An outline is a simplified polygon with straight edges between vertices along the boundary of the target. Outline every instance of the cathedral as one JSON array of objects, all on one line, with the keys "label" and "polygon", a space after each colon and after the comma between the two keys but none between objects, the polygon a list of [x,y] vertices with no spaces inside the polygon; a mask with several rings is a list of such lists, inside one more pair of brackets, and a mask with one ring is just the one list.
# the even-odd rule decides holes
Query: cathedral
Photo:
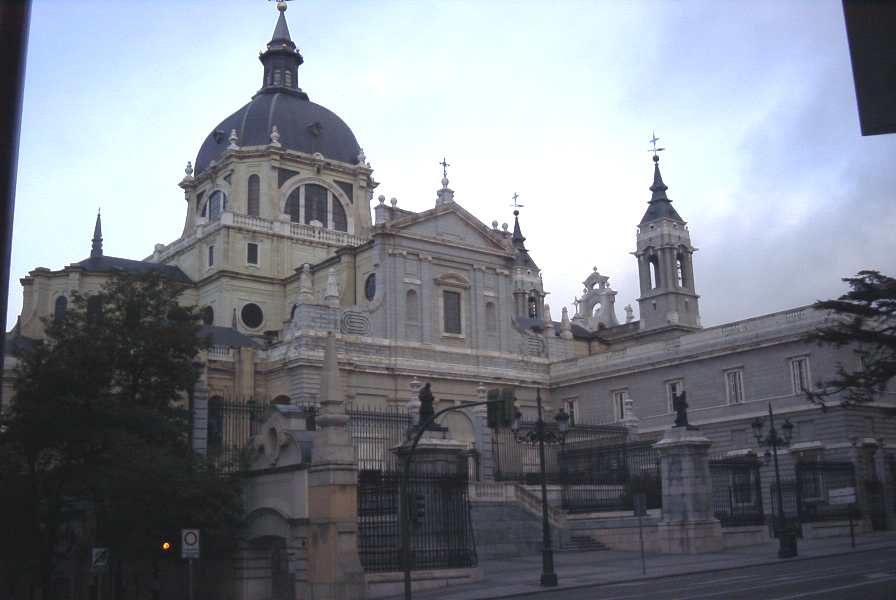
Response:
[{"label": "cathedral", "polygon": [[[347,405],[372,408],[405,407],[425,382],[430,382],[438,408],[483,399],[488,388],[513,386],[522,412],[531,416],[539,392],[550,416],[562,408],[575,423],[617,424],[639,439],[658,439],[674,420],[673,399],[686,391],[690,422],[713,442],[713,455],[738,456],[758,452],[750,423],[773,409],[795,427],[784,464],[823,460],[852,461],[860,480],[892,482],[896,475],[896,422],[878,418],[895,401],[892,394],[865,408],[821,410],[806,400],[804,391],[834,374],[837,364],[861,368],[857,349],[808,345],[803,339],[828,317],[806,306],[708,328],[701,327],[698,285],[714,285],[699,278],[699,264],[686,220],[687,200],[673,204],[654,152],[651,178],[645,164],[645,210],[631,248],[639,278],[638,319],[630,305],[619,309],[608,277],[595,270],[585,275],[581,296],[568,301],[576,311],[551,311],[537,261],[537,244],[527,241],[518,212],[511,224],[484,223],[456,199],[445,170],[429,209],[413,213],[378,195],[372,167],[351,129],[341,117],[312,101],[298,85],[303,58],[291,37],[282,2],[273,35],[260,56],[262,84],[247,103],[212,127],[179,184],[185,199],[184,227],[178,240],[157,244],[142,261],[104,255],[99,215],[89,257],[58,270],[37,267],[21,280],[24,301],[15,336],[39,340],[45,319],[65,313],[69,293],[91,294],[116,270],[158,270],[188,285],[183,302],[200,306],[210,341],[203,378],[210,401],[315,405],[319,400],[327,334],[334,334]],[[494,469],[491,440],[484,416],[469,409],[450,414],[444,421],[454,439],[479,453],[479,476],[488,481]]]}]

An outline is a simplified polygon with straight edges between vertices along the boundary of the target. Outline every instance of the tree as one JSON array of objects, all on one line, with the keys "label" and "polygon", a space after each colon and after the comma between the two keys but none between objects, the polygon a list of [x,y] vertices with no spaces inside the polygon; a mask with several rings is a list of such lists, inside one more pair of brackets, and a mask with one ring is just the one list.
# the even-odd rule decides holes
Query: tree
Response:
[{"label": "tree", "polygon": [[66,548],[66,529],[80,513],[83,527],[94,531],[75,543],[108,546],[113,557],[113,571],[119,584],[124,563],[151,556],[162,536],[186,527],[202,527],[205,545],[232,539],[241,517],[239,486],[233,476],[225,476],[193,453],[189,445],[190,418],[184,403],[199,375],[194,360],[206,343],[200,336],[200,315],[196,309],[178,304],[184,286],[153,272],[135,274],[121,271],[97,293],[88,297],[74,292],[63,318],[46,322],[46,339],[20,356],[14,403],[4,418],[5,428],[0,438],[0,456],[7,458],[0,498],[0,508],[17,506],[20,510],[0,516],[0,530],[7,525],[26,528],[36,545],[15,560],[35,573],[39,587],[49,591],[53,564],[60,550]]},{"label": "tree", "polygon": [[809,341],[841,347],[853,344],[859,353],[858,363],[853,369],[838,363],[835,377],[821,382],[817,392],[807,392],[809,399],[822,405],[824,399],[833,396],[843,397],[843,404],[851,405],[870,402],[884,392],[888,383],[896,374],[896,280],[873,270],[862,270],[853,277],[843,279],[850,285],[851,290],[837,299],[816,302],[813,308],[829,311],[834,316],[830,324],[820,327],[809,335]]}]

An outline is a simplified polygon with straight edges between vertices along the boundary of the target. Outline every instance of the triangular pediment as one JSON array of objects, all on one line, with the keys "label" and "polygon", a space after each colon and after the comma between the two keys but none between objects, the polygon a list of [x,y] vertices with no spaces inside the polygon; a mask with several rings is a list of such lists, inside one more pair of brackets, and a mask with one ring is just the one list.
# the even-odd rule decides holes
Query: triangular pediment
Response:
[{"label": "triangular pediment", "polygon": [[448,203],[423,212],[407,216],[389,223],[389,230],[394,233],[460,245],[491,251],[508,252],[508,248],[502,243],[502,234],[492,230],[467,211],[455,203]]}]

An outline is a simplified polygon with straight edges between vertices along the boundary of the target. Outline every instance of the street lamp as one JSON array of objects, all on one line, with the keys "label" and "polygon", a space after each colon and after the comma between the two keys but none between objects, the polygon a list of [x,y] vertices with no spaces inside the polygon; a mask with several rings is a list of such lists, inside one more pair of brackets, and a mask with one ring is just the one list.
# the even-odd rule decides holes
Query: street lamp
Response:
[{"label": "street lamp", "polygon": [[548,511],[546,481],[545,455],[544,444],[562,444],[568,432],[570,417],[561,407],[555,418],[557,425],[557,431],[547,430],[542,411],[542,402],[539,389],[536,396],[537,404],[537,418],[534,429],[524,432],[520,431],[522,414],[516,410],[511,427],[515,440],[520,443],[538,445],[541,489],[542,511],[543,547],[542,551],[543,567],[540,583],[542,587],[554,587],[558,585],[558,581],[554,566]]},{"label": "street lamp", "polygon": [[778,517],[779,558],[789,558],[797,555],[797,549],[796,532],[786,526],[783,502],[783,498],[778,458],[778,446],[790,446],[794,425],[786,418],[781,428],[783,432],[783,437],[779,435],[774,422],[774,416],[770,402],[768,406],[769,418],[769,430],[767,435],[763,435],[764,424],[762,418],[758,417],[751,424],[755,437],[759,446],[770,447],[774,462],[777,493]]}]

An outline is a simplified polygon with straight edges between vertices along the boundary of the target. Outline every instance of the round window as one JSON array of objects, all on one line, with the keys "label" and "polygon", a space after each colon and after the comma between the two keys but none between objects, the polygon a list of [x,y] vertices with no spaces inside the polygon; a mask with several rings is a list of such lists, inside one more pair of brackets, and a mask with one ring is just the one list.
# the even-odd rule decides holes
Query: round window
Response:
[{"label": "round window", "polygon": [[244,324],[248,327],[254,329],[260,327],[263,321],[263,313],[261,308],[257,304],[249,303],[242,308],[241,317]]},{"label": "round window", "polygon": [[372,301],[375,295],[376,289],[376,278],[375,274],[370,274],[367,278],[365,282],[365,296],[368,301]]}]

